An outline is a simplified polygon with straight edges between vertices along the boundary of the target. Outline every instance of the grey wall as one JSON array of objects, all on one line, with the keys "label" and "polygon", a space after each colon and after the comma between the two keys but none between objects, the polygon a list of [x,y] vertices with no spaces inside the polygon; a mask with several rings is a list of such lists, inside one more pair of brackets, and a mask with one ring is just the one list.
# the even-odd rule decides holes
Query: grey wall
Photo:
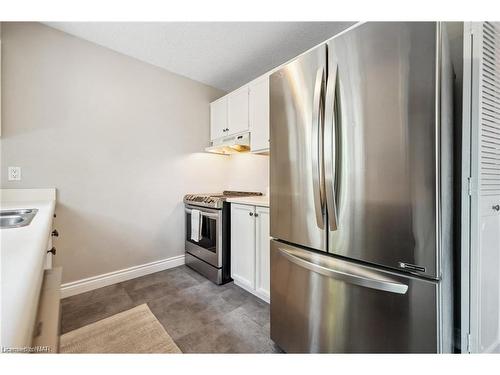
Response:
[{"label": "grey wall", "polygon": [[[2,23],[2,93],[1,186],[5,188],[30,188],[57,187],[58,195],[56,226],[61,235],[54,243],[58,250],[56,261],[64,267],[63,283],[183,254],[184,249],[182,196],[188,192],[218,191],[224,188],[254,189],[264,191],[268,184],[268,157],[250,155],[233,158],[202,153],[209,137],[209,102],[224,94],[213,88],[168,72],[36,23]],[[7,181],[7,166],[21,166],[22,182]]]}]

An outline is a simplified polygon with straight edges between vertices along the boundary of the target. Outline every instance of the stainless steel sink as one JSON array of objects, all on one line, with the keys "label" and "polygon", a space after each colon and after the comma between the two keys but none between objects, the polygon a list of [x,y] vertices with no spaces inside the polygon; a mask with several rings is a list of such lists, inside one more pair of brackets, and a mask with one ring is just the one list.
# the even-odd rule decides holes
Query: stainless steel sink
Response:
[{"label": "stainless steel sink", "polygon": [[23,227],[29,225],[35,216],[38,210],[36,209],[17,209],[13,210],[4,210],[0,211],[0,228],[2,229]]},{"label": "stainless steel sink", "polygon": [[19,215],[30,214],[32,213],[34,209],[17,209],[15,210],[4,210],[0,211],[0,217],[6,216]]}]

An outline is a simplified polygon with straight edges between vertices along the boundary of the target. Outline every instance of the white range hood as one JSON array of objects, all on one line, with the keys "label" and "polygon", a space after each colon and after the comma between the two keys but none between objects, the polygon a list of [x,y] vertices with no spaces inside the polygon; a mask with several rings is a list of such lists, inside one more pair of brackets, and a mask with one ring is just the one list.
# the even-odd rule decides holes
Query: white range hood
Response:
[{"label": "white range hood", "polygon": [[206,152],[221,154],[232,154],[237,153],[246,152],[250,151],[250,133],[245,133],[237,135],[222,138],[221,139],[212,141],[210,146],[205,149]]}]

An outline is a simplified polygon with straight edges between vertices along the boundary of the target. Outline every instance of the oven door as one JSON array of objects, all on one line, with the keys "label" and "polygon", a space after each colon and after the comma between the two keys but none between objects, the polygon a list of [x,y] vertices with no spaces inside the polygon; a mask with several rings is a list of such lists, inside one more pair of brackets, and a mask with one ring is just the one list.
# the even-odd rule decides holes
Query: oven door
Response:
[{"label": "oven door", "polygon": [[[203,260],[212,265],[218,268],[222,267],[222,210],[186,205],[185,208],[185,247],[187,252],[196,257]],[[198,242],[191,240],[191,214],[192,208],[201,211],[201,238]]]}]

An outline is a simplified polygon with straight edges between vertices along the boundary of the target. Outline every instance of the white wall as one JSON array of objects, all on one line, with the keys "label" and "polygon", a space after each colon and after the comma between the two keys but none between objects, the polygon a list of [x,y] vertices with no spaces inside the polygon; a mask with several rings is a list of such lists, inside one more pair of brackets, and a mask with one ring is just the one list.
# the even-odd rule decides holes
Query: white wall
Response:
[{"label": "white wall", "polygon": [[[209,140],[209,102],[222,95],[221,91],[119,54],[36,23],[2,23],[2,93],[1,186],[5,188],[33,188],[54,187],[58,188],[58,198],[56,226],[61,235],[54,243],[58,250],[56,262],[64,267],[63,282],[68,282],[182,254],[184,250],[184,222],[182,196],[189,192],[211,192],[226,189],[265,190],[268,185],[268,157],[247,155],[229,157],[202,153]],[[22,182],[7,182],[7,166],[21,166]]]},{"label": "white wall", "polygon": [[234,154],[229,157],[228,172],[229,177],[227,188],[232,190],[249,191],[257,191],[265,194],[269,187],[269,156],[263,155],[258,155],[247,153],[243,153],[241,154]]}]

